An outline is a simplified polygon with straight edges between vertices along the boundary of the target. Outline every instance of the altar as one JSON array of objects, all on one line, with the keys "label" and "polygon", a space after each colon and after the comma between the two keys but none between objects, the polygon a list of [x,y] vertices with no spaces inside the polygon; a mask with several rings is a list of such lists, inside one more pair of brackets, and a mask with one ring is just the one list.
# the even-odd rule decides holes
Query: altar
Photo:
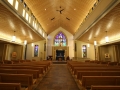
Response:
[{"label": "altar", "polygon": [[56,60],[61,61],[65,60],[64,57],[65,56],[56,56]]}]

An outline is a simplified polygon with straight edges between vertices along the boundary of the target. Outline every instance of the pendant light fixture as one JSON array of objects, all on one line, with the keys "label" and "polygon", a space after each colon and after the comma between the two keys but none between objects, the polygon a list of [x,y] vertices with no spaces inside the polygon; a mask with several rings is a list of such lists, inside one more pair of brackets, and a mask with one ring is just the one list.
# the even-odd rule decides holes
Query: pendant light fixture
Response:
[{"label": "pendant light fixture", "polygon": [[95,39],[94,43],[95,47],[97,45],[97,41]]},{"label": "pendant light fixture", "polygon": [[94,45],[97,45],[97,41],[94,41]]},{"label": "pendant light fixture", "polygon": [[27,40],[24,40],[24,45],[28,44],[27,43]]},{"label": "pendant light fixture", "polygon": [[107,44],[109,41],[109,37],[107,36],[107,32],[106,30],[106,35],[105,40]]},{"label": "pendant light fixture", "polygon": [[27,43],[26,37],[25,36],[24,45],[28,44]]},{"label": "pendant light fixture", "polygon": [[15,42],[16,40],[15,32],[14,30],[14,35],[12,37],[12,42]]}]

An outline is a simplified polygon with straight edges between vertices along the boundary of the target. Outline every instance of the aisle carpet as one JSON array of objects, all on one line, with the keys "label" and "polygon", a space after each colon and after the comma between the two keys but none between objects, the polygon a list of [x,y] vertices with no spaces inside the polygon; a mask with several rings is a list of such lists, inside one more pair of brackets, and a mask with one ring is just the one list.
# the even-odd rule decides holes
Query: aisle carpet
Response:
[{"label": "aisle carpet", "polygon": [[35,89],[36,90],[80,90],[77,85],[75,81],[74,80],[74,79],[68,69],[66,64],[52,64],[51,70],[47,73],[45,77],[41,80]]}]

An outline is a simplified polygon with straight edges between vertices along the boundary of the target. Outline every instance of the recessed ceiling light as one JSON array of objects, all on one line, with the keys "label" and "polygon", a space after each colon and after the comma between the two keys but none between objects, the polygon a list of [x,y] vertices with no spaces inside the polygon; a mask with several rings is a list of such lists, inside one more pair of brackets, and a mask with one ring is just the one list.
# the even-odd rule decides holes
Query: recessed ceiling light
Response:
[{"label": "recessed ceiling light", "polygon": [[46,9],[45,8],[45,10],[46,10]]},{"label": "recessed ceiling light", "polygon": [[76,10],[76,8],[73,9]]}]

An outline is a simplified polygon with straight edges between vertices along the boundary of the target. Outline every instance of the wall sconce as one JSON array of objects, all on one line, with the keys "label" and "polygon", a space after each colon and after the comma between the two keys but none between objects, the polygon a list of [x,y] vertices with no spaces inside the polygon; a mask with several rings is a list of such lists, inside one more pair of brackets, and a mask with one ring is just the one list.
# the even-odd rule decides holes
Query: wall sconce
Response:
[{"label": "wall sconce", "polygon": [[107,36],[107,32],[106,30],[106,35],[105,39],[106,43],[109,42],[109,37]]},{"label": "wall sconce", "polygon": [[87,46],[90,47],[90,44],[88,42]]},{"label": "wall sconce", "polygon": [[34,44],[34,43],[32,43],[31,45],[33,48]]},{"label": "wall sconce", "polygon": [[12,37],[12,42],[15,42],[16,40],[15,32],[14,30],[14,35]]},{"label": "wall sconce", "polygon": [[[87,47],[90,47],[90,44],[88,42]],[[89,41],[89,40],[88,39],[88,41]]]},{"label": "wall sconce", "polygon": [[24,40],[24,45],[28,44],[27,43],[27,40]]}]

